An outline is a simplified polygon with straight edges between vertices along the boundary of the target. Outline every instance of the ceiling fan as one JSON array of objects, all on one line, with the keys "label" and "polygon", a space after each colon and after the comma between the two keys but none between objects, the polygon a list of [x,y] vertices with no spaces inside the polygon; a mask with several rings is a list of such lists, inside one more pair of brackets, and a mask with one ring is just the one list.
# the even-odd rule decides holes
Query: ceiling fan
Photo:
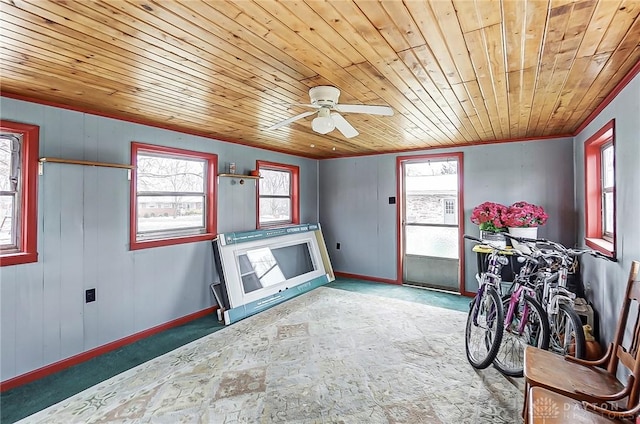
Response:
[{"label": "ceiling fan", "polygon": [[359,135],[358,131],[337,112],[352,113],[364,113],[373,115],[388,116],[393,116],[393,108],[386,106],[365,105],[359,104],[338,104],[338,99],[340,94],[340,90],[331,86],[319,86],[309,89],[309,95],[312,103],[300,105],[316,109],[316,111],[310,111],[302,113],[277,123],[267,128],[270,130],[279,128],[295,121],[317,113],[318,116],[313,119],[312,124],[313,131],[323,134],[327,134],[336,128],[347,138],[351,138]]}]

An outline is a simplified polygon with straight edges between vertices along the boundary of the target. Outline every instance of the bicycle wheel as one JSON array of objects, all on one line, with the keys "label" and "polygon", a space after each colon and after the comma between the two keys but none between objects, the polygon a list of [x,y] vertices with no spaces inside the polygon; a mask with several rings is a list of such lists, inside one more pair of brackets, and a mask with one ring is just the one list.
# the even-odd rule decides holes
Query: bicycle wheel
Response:
[{"label": "bicycle wheel", "polygon": [[[525,294],[515,307],[511,319],[504,327],[502,342],[493,363],[496,368],[505,375],[516,377],[523,377],[524,351],[527,345],[538,347],[547,350],[549,343],[550,336],[548,321],[544,310],[537,300]],[[510,296],[503,299],[504,314],[507,315],[511,298]]]},{"label": "bicycle wheel", "polygon": [[564,303],[560,303],[558,313],[549,317],[549,322],[551,333],[549,349],[559,354],[574,356],[577,358],[584,359],[586,354],[586,343],[582,323],[578,314],[574,311],[572,307]]},{"label": "bicycle wheel", "polygon": [[502,325],[503,319],[502,303],[498,294],[494,288],[487,286],[483,292],[481,297],[475,297],[470,311],[467,320],[465,332],[465,346],[467,359],[472,366],[478,369],[482,369],[487,367],[491,364],[497,353],[502,339],[503,329]]}]

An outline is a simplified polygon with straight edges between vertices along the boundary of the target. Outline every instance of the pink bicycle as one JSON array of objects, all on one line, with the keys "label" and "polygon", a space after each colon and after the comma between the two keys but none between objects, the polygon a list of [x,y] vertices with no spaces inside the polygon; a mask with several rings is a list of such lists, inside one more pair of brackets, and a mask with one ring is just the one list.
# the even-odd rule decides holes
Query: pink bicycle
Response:
[{"label": "pink bicycle", "polygon": [[[515,249],[504,250],[487,245],[491,250],[487,258],[487,270],[476,276],[479,283],[479,288],[476,296],[471,304],[465,332],[466,341],[465,346],[468,360],[476,368],[481,369],[491,364],[505,375],[517,377],[523,375],[524,351],[527,345],[548,349],[550,337],[549,326],[545,311],[535,298],[535,291],[527,285],[538,264],[536,259]],[[509,290],[504,295],[501,268],[509,263],[508,256],[516,256],[522,265]],[[465,234],[464,238],[480,243],[484,241]]]},{"label": "pink bicycle", "polygon": [[545,350],[549,347],[550,336],[549,325],[545,311],[535,297],[535,290],[527,285],[531,276],[535,271],[537,260],[513,248],[512,253],[518,256],[518,260],[522,265],[511,287],[510,294],[503,296],[504,319],[503,324],[503,336],[500,347],[493,361],[494,367],[504,374],[515,377],[523,377],[524,351],[527,345],[535,346]]}]

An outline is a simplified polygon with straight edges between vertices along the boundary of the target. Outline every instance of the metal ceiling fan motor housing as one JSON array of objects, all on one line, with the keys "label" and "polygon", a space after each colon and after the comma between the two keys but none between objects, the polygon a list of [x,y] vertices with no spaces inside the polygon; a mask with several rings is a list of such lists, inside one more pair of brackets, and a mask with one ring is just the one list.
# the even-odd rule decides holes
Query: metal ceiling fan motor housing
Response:
[{"label": "metal ceiling fan motor housing", "polygon": [[351,138],[359,135],[358,131],[337,112],[350,113],[364,113],[382,116],[389,116],[393,115],[393,110],[388,106],[381,106],[357,104],[351,104],[343,105],[337,103],[341,92],[338,88],[331,86],[317,86],[309,89],[309,96],[312,104],[302,105],[316,109],[316,111],[310,112],[304,112],[279,122],[269,127],[268,129],[276,129],[295,121],[316,114],[318,115],[312,121],[312,130],[321,134],[326,134],[337,128],[346,138]]},{"label": "metal ceiling fan motor housing", "polygon": [[311,100],[311,104],[315,106],[325,107],[329,107],[333,108],[338,102],[340,90],[335,87],[329,86],[317,86],[309,89],[309,95]]}]

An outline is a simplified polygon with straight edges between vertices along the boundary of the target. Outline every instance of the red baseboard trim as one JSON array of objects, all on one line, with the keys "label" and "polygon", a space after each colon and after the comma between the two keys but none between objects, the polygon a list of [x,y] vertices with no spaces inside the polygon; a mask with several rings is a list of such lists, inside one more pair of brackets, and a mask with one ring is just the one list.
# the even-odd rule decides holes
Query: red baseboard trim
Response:
[{"label": "red baseboard trim", "polygon": [[[334,272],[335,276],[338,277],[356,279],[365,280],[375,282],[379,282],[389,284],[398,285],[402,285],[402,283],[395,280],[387,279],[380,278],[363,275],[355,274],[340,272]],[[470,292],[465,290],[461,294],[462,296],[469,297],[473,297],[477,294],[474,292]]]},{"label": "red baseboard trim", "polygon": [[106,344],[81,353],[7,380],[0,383],[0,392],[6,391],[63,370],[124,346],[145,338],[160,332],[186,323],[213,313],[218,308],[214,306],[176,319]]},{"label": "red baseboard trim", "polygon": [[336,277],[337,277],[366,280],[369,281],[378,282],[397,285],[401,285],[401,282],[396,281],[398,280],[387,279],[375,277],[363,275],[340,272],[334,272]]}]

